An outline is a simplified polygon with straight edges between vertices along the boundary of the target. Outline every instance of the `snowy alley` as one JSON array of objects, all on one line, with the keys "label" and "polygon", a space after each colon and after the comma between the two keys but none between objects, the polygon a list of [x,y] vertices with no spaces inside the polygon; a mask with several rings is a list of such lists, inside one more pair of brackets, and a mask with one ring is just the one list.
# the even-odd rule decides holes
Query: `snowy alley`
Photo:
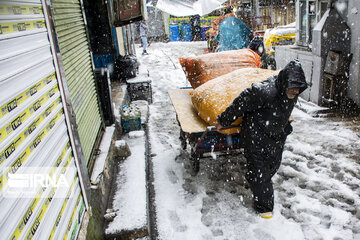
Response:
[{"label": "snowy alley", "polygon": [[[296,120],[293,124],[294,131],[287,139],[281,167],[273,179],[275,192],[275,205],[273,218],[269,220],[261,219],[252,208],[252,198],[244,177],[246,167],[244,158],[241,154],[221,155],[212,154],[200,160],[200,172],[195,176],[190,175],[186,160],[188,156],[182,151],[179,138],[180,128],[176,119],[176,115],[167,90],[190,86],[177,58],[203,54],[207,42],[173,42],[169,43],[152,43],[148,49],[149,55],[141,56],[141,49],[137,45],[138,59],[141,69],[147,69],[152,79],[153,102],[150,106],[149,127],[154,179],[157,234],[158,239],[169,240],[234,239],[289,239],[360,239],[360,138],[359,119],[315,118],[296,107],[292,114]],[[302,108],[311,108],[316,106],[303,102]]]}]

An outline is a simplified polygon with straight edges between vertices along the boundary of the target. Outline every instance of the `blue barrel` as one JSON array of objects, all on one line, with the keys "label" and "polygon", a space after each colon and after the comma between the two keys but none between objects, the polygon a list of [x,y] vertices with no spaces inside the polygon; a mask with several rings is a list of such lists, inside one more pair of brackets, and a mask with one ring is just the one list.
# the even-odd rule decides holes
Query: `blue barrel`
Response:
[{"label": "blue barrel", "polygon": [[170,24],[169,27],[169,37],[170,41],[179,41],[180,39],[179,29],[179,25],[177,24]]},{"label": "blue barrel", "polygon": [[206,32],[209,28],[210,30],[210,27],[201,27],[201,40],[205,41],[206,39],[207,41],[206,36]]},{"label": "blue barrel", "polygon": [[191,41],[191,36],[192,38],[191,31],[191,26],[188,24],[183,24],[181,27],[181,41]]},{"label": "blue barrel", "polygon": [[93,56],[95,68],[108,68],[110,64],[111,65],[114,65],[114,58],[113,54],[106,54],[98,55],[94,54]]}]

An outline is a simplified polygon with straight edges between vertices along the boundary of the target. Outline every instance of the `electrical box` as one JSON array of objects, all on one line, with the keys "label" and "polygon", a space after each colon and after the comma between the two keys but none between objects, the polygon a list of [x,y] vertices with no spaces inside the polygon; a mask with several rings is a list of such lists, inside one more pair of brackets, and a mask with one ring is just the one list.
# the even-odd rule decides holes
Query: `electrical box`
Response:
[{"label": "electrical box", "polygon": [[151,80],[149,79],[129,79],[131,80],[127,80],[127,90],[129,94],[130,97],[130,101],[141,100],[147,100],[150,105],[152,102],[152,93]]},{"label": "electrical box", "polygon": [[332,51],[329,51],[326,60],[324,70],[325,73],[328,73],[335,76],[341,74],[342,71],[341,70],[342,58],[340,53]]}]

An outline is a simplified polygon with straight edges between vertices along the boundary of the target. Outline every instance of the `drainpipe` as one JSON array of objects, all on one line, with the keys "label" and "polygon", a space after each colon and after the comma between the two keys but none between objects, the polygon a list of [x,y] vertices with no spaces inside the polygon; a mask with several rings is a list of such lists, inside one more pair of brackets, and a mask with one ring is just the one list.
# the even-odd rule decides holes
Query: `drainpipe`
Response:
[{"label": "drainpipe", "polygon": [[251,5],[252,19],[251,23],[252,21],[252,26],[251,26],[254,32],[254,28],[256,24],[257,18],[255,18],[259,16],[259,0],[251,0]]},{"label": "drainpipe", "polygon": [[254,0],[255,10],[255,16],[258,17],[259,15],[259,0]]}]

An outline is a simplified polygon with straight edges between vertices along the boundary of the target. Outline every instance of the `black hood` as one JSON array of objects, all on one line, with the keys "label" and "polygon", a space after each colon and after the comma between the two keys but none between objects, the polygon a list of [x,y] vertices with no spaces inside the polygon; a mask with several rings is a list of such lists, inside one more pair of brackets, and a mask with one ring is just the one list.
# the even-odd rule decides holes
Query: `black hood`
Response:
[{"label": "black hood", "polygon": [[256,51],[260,53],[260,56],[263,55],[263,54],[265,51],[263,40],[258,36],[257,36],[253,38],[248,47],[252,50],[255,51]]},{"label": "black hood", "polygon": [[307,85],[304,72],[302,68],[301,63],[297,60],[296,59],[291,61],[279,72],[278,77],[276,81],[276,85],[281,95],[284,96],[285,94],[286,89],[291,88],[298,88],[300,89],[300,93],[304,91],[307,87]]}]

